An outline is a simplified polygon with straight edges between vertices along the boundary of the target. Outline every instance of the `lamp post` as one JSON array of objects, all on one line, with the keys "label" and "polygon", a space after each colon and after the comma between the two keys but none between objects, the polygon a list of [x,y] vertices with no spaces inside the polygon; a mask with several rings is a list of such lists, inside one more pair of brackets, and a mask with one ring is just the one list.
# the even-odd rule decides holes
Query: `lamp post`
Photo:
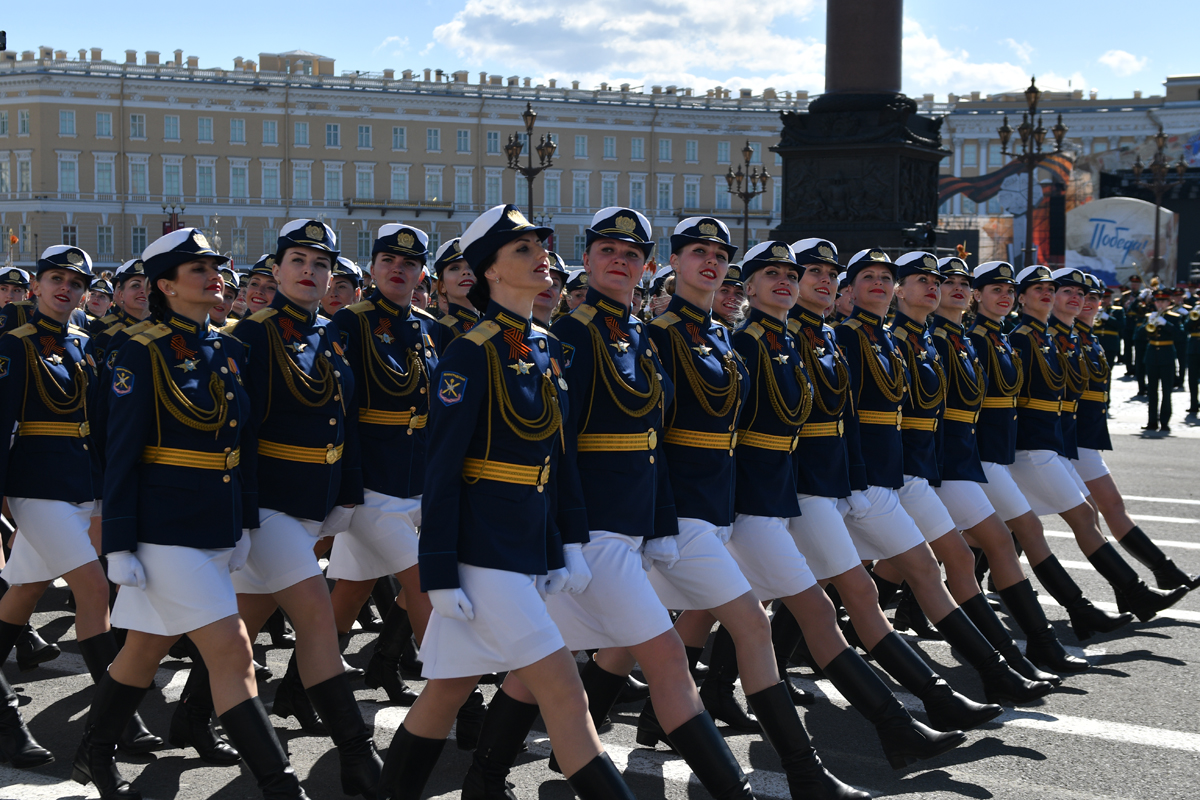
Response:
[{"label": "lamp post", "polygon": [[[1052,154],[1043,151],[1047,130],[1044,126],[1042,117],[1037,115],[1037,108],[1041,90],[1036,87],[1035,79],[1031,77],[1031,85],[1023,92],[1029,109],[1022,114],[1022,121],[1016,130],[1020,138],[1021,151],[1017,153],[1015,141],[1013,152],[1008,152],[1008,143],[1013,131],[1005,114],[1002,126],[997,130],[1002,146],[1001,153],[1023,164],[1028,172],[1027,195],[1027,221],[1023,268],[1033,263],[1033,199],[1034,175],[1038,164]],[[1055,143],[1054,153],[1061,152],[1063,140],[1068,129],[1063,123],[1060,113],[1056,124],[1051,130]]]},{"label": "lamp post", "polygon": [[754,152],[748,140],[741,152],[745,163],[739,165],[736,172],[731,165],[725,177],[728,185],[728,192],[741,199],[744,205],[743,212],[743,252],[748,249],[749,229],[748,225],[749,213],[749,202],[754,198],[765,193],[767,184],[771,176],[764,165],[761,171],[755,166],[752,171],[750,165]]},{"label": "lamp post", "polygon": [[534,178],[542,171],[552,166],[552,158],[556,149],[556,145],[547,133],[542,136],[536,148],[540,165],[535,167],[532,160],[533,153],[532,134],[537,115],[528,101],[522,117],[526,130],[527,141],[530,145],[528,153],[528,166],[520,165],[519,158],[523,146],[518,134],[510,134],[504,150],[508,160],[508,167],[526,178],[528,185],[528,217],[533,218],[532,203]]},{"label": "lamp post", "polygon": [[163,224],[163,235],[170,233],[182,227],[180,220],[180,216],[186,209],[182,203],[177,206],[173,202],[169,204],[162,202],[161,207],[164,214],[168,214],[169,220]]},{"label": "lamp post", "polygon": [[1158,275],[1161,267],[1160,238],[1160,218],[1162,198],[1167,189],[1181,185],[1188,166],[1182,155],[1174,167],[1179,177],[1173,180],[1167,180],[1167,174],[1170,167],[1167,162],[1165,151],[1167,136],[1160,125],[1155,138],[1156,150],[1149,166],[1152,177],[1151,181],[1142,181],[1141,177],[1146,167],[1137,155],[1133,169],[1135,180],[1135,185],[1139,188],[1149,189],[1153,194],[1155,199],[1154,258],[1151,269],[1152,275]]}]

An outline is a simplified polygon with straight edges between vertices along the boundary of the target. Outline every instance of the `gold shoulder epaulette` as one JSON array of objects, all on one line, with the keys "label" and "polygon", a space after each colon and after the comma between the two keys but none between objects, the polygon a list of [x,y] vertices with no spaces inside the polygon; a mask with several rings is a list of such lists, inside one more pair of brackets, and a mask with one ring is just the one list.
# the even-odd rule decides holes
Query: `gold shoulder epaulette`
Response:
[{"label": "gold shoulder epaulette", "polygon": [[457,318],[452,315],[448,314],[436,320],[441,324],[449,328],[453,329],[456,322]]},{"label": "gold shoulder epaulette", "polygon": [[146,345],[160,338],[169,334],[172,330],[170,326],[165,324],[158,324],[131,336],[131,340],[140,344]]},{"label": "gold shoulder epaulette", "polygon": [[479,346],[500,332],[500,325],[493,320],[486,320],[473,327],[471,331],[462,337]]},{"label": "gold shoulder epaulette", "polygon": [[267,308],[256,312],[246,319],[259,323],[264,322],[278,313],[276,308]]},{"label": "gold shoulder epaulette", "polygon": [[933,335],[937,338],[948,339],[948,334],[946,333],[946,329],[939,327],[934,329]]},{"label": "gold shoulder epaulette", "polygon": [[535,322],[531,322],[531,326],[532,330],[536,331],[553,339],[557,340],[558,337],[547,328],[544,327]]},{"label": "gold shoulder epaulette", "polygon": [[72,324],[68,324],[68,333],[77,336],[85,336],[85,337],[89,335],[86,330],[77,326]]},{"label": "gold shoulder epaulette", "polygon": [[862,327],[862,322],[857,319],[848,319],[839,323],[839,327],[846,327],[852,330],[856,330]]},{"label": "gold shoulder epaulette", "polygon": [[423,317],[431,321],[437,321],[437,318],[424,309],[417,308],[416,306],[410,306],[410,313],[419,316]]},{"label": "gold shoulder epaulette", "polygon": [[373,309],[375,304],[369,300],[364,300],[346,307],[347,309],[357,314],[362,314]]},{"label": "gold shoulder epaulette", "polygon": [[650,324],[659,328],[664,329],[676,324],[682,320],[675,312],[665,312],[652,320]]},{"label": "gold shoulder epaulette", "polygon": [[102,335],[107,336],[110,338],[118,332],[126,327],[126,323],[118,321],[102,331]]},{"label": "gold shoulder epaulette", "polygon": [[1029,325],[1025,324],[1020,326],[1013,331],[1014,336],[1016,334],[1027,335],[1033,330]]},{"label": "gold shoulder epaulette", "polygon": [[595,307],[587,303],[582,303],[573,311],[569,314],[585,326],[591,323],[597,311]]},{"label": "gold shoulder epaulette", "polygon": [[18,338],[23,338],[27,337],[36,331],[36,327],[31,323],[27,323],[10,331],[8,335],[14,336]]},{"label": "gold shoulder epaulette", "polygon": [[219,333],[235,338],[233,332],[240,320],[227,321],[227,323],[218,329]]},{"label": "gold shoulder epaulette", "polygon": [[753,322],[746,326],[745,326],[743,330],[757,341],[761,340],[765,330],[762,325],[757,322]]},{"label": "gold shoulder epaulette", "polygon": [[789,318],[787,326],[788,332],[796,336],[802,329],[802,324],[799,319]]}]

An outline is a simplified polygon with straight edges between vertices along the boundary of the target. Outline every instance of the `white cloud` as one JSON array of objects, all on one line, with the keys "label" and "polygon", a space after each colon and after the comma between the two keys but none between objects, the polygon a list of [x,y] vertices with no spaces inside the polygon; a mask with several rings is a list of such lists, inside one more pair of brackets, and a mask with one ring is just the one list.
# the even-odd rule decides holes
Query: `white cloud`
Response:
[{"label": "white cloud", "polygon": [[1027,64],[1031,63],[1031,57],[1034,47],[1027,42],[1018,42],[1011,38],[1003,40],[1014,52],[1022,63]]},{"label": "white cloud", "polygon": [[1025,88],[1029,77],[1025,68],[1009,62],[976,63],[971,61],[969,51],[959,48],[949,49],[941,44],[937,37],[926,33],[918,21],[906,17],[904,22],[903,55],[903,84],[910,93],[952,93],[965,94],[975,90],[987,94]]},{"label": "white cloud", "polygon": [[1098,58],[1099,62],[1109,67],[1117,76],[1130,76],[1142,70],[1148,62],[1148,57],[1138,57],[1128,52],[1121,50],[1109,50]]},{"label": "white cloud", "polygon": [[387,37],[376,46],[372,52],[377,53],[386,48],[390,48],[390,54],[394,56],[403,55],[409,43],[408,37],[401,37],[393,35]]}]

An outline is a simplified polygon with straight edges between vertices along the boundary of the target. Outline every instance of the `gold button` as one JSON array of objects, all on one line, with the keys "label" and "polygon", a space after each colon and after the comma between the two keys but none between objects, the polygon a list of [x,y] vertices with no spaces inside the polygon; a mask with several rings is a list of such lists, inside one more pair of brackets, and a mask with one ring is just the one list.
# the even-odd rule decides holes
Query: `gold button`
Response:
[{"label": "gold button", "polygon": [[234,394],[231,392],[227,392],[225,396],[226,396],[226,399],[230,400],[234,399]]},{"label": "gold button", "polygon": [[328,357],[332,357],[332,355],[331,351],[327,350],[323,352],[325,353],[324,354],[328,359]]},{"label": "gold button", "polygon": [[641,325],[639,324],[637,325],[635,325],[635,331],[639,333],[641,332]]},{"label": "gold button", "polygon": [[223,452],[228,454],[229,453],[231,452],[231,448],[230,447],[226,447]]},{"label": "gold button", "polygon": [[232,480],[231,479],[230,475],[226,474],[225,476],[224,474],[222,479],[224,483],[228,483]]},{"label": "gold button", "polygon": [[336,418],[331,418],[328,423],[332,426],[337,424],[337,422]]},{"label": "gold button", "polygon": [[410,436],[414,433],[413,432],[412,428],[408,428],[407,430],[406,428],[406,434]]},{"label": "gold button", "polygon": [[88,445],[86,443],[82,446],[85,451],[89,450],[88,449]]},{"label": "gold button", "polygon": [[412,321],[412,327],[415,329],[419,329],[419,323],[414,321],[413,323]]},{"label": "gold button", "polygon": [[971,434],[975,434],[975,428],[972,428],[970,432]]},{"label": "gold button", "polygon": [[214,349],[220,349],[221,347],[221,342],[219,341],[214,341],[213,344]]},{"label": "gold button", "polygon": [[655,462],[655,458],[652,454],[650,457],[649,455],[649,462],[652,464],[656,463]]},{"label": "gold button", "polygon": [[229,425],[229,427],[234,428],[237,426],[237,421],[236,419],[234,420],[230,420]]},{"label": "gold button", "polygon": [[339,378],[342,376],[341,375],[340,371],[336,370],[334,372],[335,377]]},{"label": "gold button", "polygon": [[421,394],[425,394],[426,393],[426,389],[425,387],[421,387],[419,390],[420,395]]},{"label": "gold button", "polygon": [[336,395],[334,395],[333,400],[336,401],[340,401],[340,394]]},{"label": "gold button", "polygon": [[323,328],[318,328],[318,334],[321,335],[325,335],[326,330],[322,327]]},{"label": "gold button", "polygon": [[545,341],[543,340],[539,340],[539,349],[544,350],[546,349]]},{"label": "gold button", "polygon": [[229,369],[223,366],[221,367],[220,368],[220,372],[223,374],[227,374]]}]

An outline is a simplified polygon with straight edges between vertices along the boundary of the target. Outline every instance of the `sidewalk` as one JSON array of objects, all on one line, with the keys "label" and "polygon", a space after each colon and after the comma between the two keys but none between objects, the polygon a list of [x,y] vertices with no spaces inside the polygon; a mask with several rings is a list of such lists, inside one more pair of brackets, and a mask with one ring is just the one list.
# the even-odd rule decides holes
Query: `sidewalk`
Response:
[{"label": "sidewalk", "polygon": [[[1165,437],[1162,433],[1150,434],[1141,430],[1148,420],[1148,407],[1145,399],[1133,399],[1138,386],[1132,375],[1126,378],[1126,368],[1120,364],[1113,368],[1115,377],[1112,383],[1109,429],[1114,440],[1118,437],[1141,436],[1148,441]],[[1200,418],[1185,415],[1191,398],[1186,388],[1172,392],[1171,438],[1200,439]]]}]

